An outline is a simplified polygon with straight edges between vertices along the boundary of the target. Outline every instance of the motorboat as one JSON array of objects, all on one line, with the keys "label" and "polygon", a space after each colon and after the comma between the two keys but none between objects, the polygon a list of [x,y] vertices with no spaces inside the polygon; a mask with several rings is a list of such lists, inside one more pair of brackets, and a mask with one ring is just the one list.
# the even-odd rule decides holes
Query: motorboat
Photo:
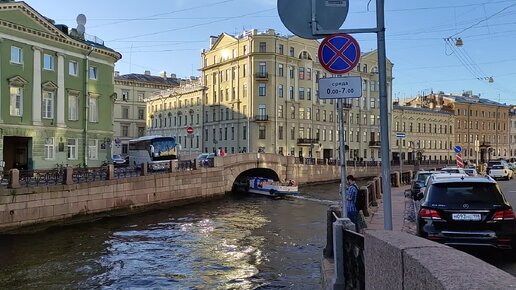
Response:
[{"label": "motorboat", "polygon": [[250,177],[248,180],[248,185],[247,192],[254,193],[268,196],[279,197],[289,195],[294,195],[299,194],[298,187],[297,183],[293,179],[286,182],[274,181],[273,179],[260,177]]}]

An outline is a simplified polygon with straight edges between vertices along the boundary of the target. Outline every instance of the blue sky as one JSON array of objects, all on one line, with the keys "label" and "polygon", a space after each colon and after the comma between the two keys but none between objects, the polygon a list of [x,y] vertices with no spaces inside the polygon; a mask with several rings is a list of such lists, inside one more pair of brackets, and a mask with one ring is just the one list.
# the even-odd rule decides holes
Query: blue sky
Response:
[{"label": "blue sky", "polygon": [[[407,98],[433,90],[457,93],[469,90],[486,98],[507,103],[516,103],[516,0],[488,0],[420,1],[396,0],[386,2],[387,55],[395,65],[393,91],[394,98]],[[117,63],[116,69],[123,74],[132,72],[141,73],[149,69],[154,75],[163,70],[175,73],[180,77],[199,75],[201,49],[207,48],[210,36],[226,32],[231,34],[240,33],[245,29],[255,28],[261,31],[272,28],[283,34],[290,34],[280,21],[276,8],[276,0],[207,0],[193,1],[179,0],[125,1],[117,0],[103,1],[97,0],[81,1],[58,0],[32,1],[25,1],[45,16],[72,27],[76,26],[75,18],[80,13],[87,15],[86,33],[100,37],[110,46],[123,54],[123,59]],[[350,11],[342,28],[356,28],[373,27],[375,23],[375,0],[371,1],[368,8],[368,0],[350,0]],[[355,35],[364,53],[376,48],[376,36],[372,34]],[[461,37],[464,43],[460,49],[444,40]],[[493,77],[494,82],[488,83],[488,77]]]}]

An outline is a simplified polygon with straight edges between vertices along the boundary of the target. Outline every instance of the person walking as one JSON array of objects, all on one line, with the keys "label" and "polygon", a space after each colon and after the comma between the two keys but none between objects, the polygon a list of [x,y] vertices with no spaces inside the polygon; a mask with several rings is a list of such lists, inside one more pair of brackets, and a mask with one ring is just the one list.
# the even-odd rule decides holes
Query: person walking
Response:
[{"label": "person walking", "polygon": [[359,212],[364,208],[364,200],[363,193],[360,192],[355,179],[353,175],[348,175],[346,179],[346,183],[348,187],[348,191],[346,195],[346,199],[347,201],[346,205],[347,213],[348,218],[354,223],[356,228],[356,232],[360,233],[367,227],[363,213]]}]

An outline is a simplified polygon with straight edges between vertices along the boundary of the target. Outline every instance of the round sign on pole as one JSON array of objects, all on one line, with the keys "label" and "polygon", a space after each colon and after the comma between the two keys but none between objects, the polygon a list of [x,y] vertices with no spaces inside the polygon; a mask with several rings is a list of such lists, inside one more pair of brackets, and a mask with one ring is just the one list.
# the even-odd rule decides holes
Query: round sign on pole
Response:
[{"label": "round sign on pole", "polygon": [[324,68],[328,71],[335,74],[343,74],[348,72],[355,68],[360,59],[360,48],[358,42],[351,36],[347,34],[335,34],[325,38],[322,42],[319,47],[318,55],[319,61]]},{"label": "round sign on pole", "polygon": [[455,154],[456,153],[458,154],[462,152],[462,147],[457,145],[457,146],[454,147]]},{"label": "round sign on pole", "polygon": [[188,134],[192,134],[194,131],[192,127],[187,127],[186,131]]},{"label": "round sign on pole", "polygon": [[320,35],[313,35],[312,24],[312,3],[315,3],[315,19],[320,29],[333,30],[339,29],[341,27],[347,16],[349,8],[349,0],[319,0],[315,1],[309,0],[277,0],[277,7],[278,13],[282,22],[289,31],[302,38],[309,39],[319,39],[323,37]]}]

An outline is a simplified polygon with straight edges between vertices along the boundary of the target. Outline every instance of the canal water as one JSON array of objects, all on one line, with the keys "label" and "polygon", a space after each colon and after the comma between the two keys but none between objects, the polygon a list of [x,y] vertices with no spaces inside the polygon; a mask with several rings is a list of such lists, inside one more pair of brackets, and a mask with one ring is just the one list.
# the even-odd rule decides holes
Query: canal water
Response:
[{"label": "canal water", "polygon": [[129,216],[101,219],[91,223],[51,229],[33,234],[8,236],[0,236],[0,288],[5,289],[221,289],[320,289],[320,263],[326,235],[326,211],[329,202],[339,200],[338,183],[300,187],[302,194],[299,198],[276,200],[266,197],[250,195],[228,196],[222,200]]}]

